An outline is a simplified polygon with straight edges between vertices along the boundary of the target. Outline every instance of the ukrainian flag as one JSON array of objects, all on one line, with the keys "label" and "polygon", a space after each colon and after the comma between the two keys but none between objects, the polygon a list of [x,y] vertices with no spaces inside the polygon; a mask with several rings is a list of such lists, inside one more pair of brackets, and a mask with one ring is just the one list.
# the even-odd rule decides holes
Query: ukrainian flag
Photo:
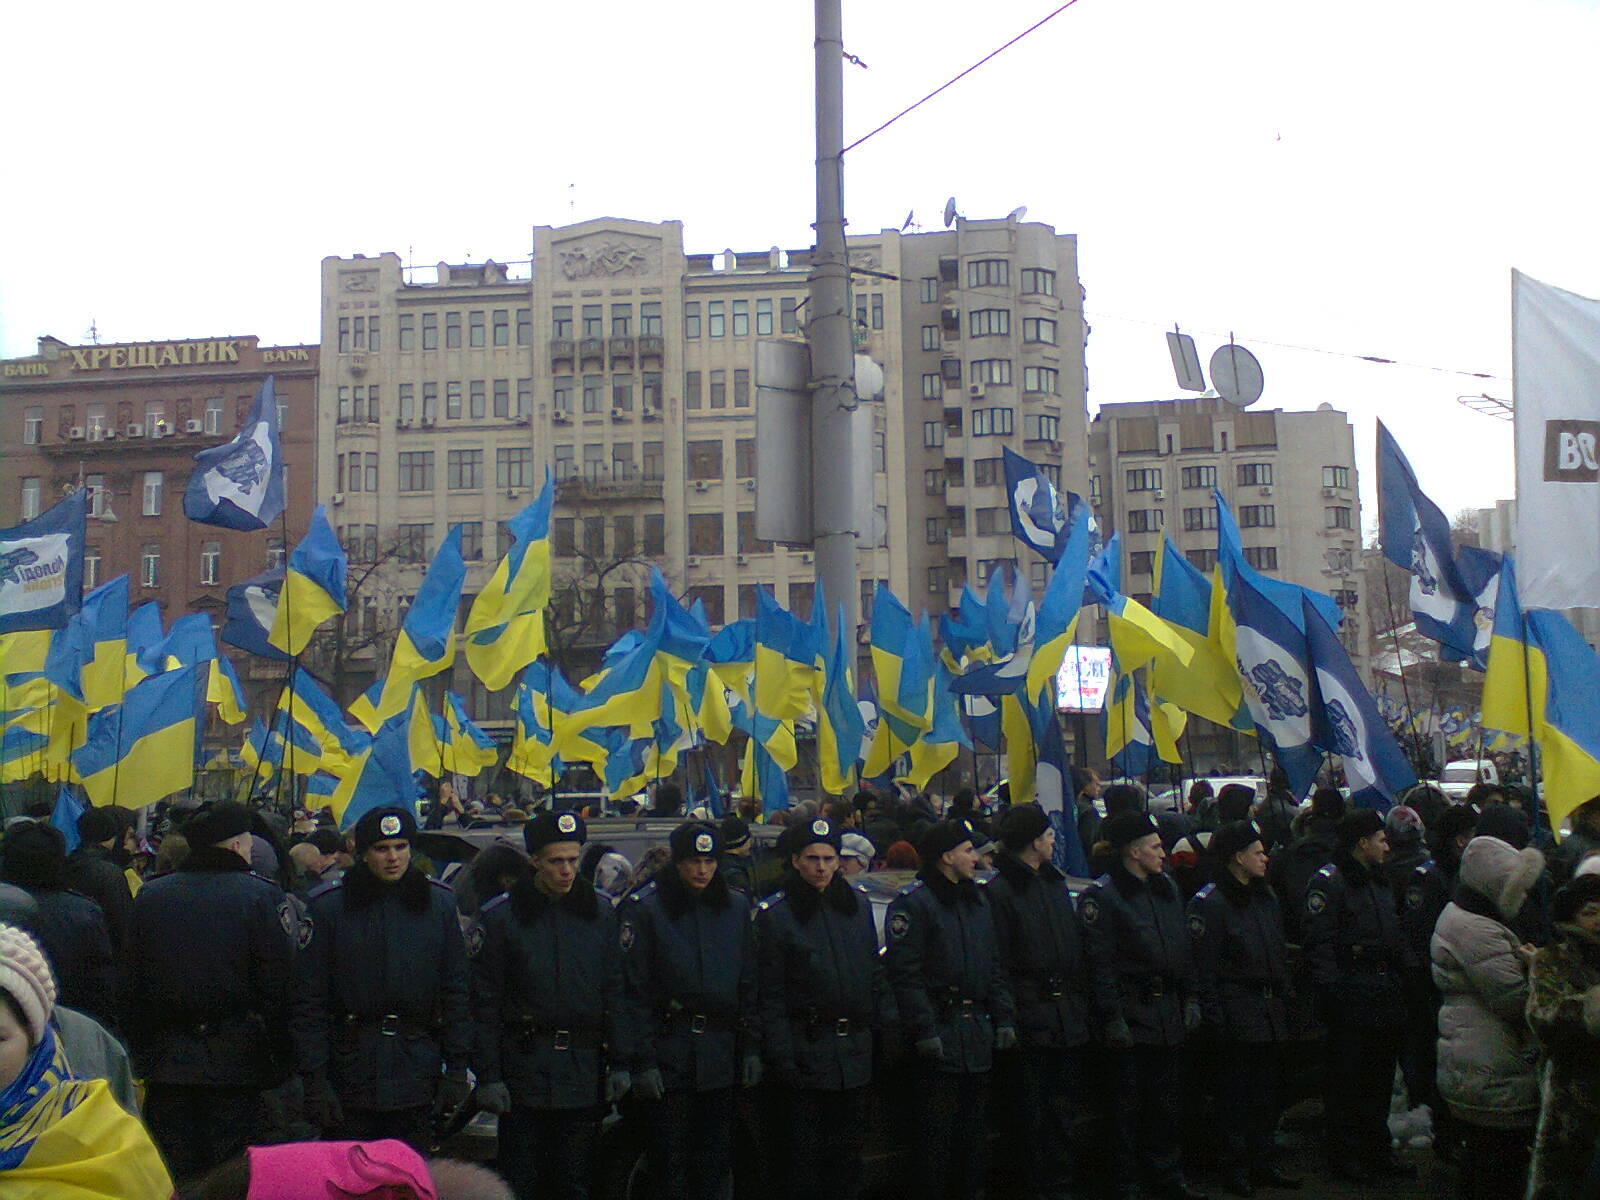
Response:
[{"label": "ukrainian flag", "polygon": [[[1115,584],[1103,572],[1091,569],[1088,576],[1090,587],[1097,601],[1105,607],[1110,645],[1122,671],[1130,672],[1152,662],[1180,671],[1188,667],[1194,656],[1193,648],[1164,621],[1143,605],[1120,592]],[[1118,535],[1114,535],[1107,549],[1115,556]]]},{"label": "ukrainian flag", "polygon": [[276,648],[296,657],[302,652],[316,630],[325,620],[346,610],[347,557],[327,519],[325,508],[319,504],[313,512],[307,534],[291,553],[268,642]]},{"label": "ukrainian flag", "polygon": [[[290,682],[280,695],[278,707],[289,727],[302,729],[316,749],[311,761],[302,763],[298,754],[293,763],[296,773],[307,774],[321,765],[323,769],[336,770],[342,761],[362,749],[366,740],[360,731],[349,726],[337,704],[309,673],[301,668],[292,668]],[[303,739],[296,738],[295,744],[300,745]]]},{"label": "ukrainian flag", "polygon": [[464,629],[467,659],[476,675],[492,692],[507,687],[514,675],[543,653],[546,645],[543,610],[549,603],[551,588],[550,520],[553,501],[553,484],[547,468],[544,486],[536,500],[506,523],[514,542],[473,604]]},{"label": "ukrainian flag", "polygon": [[0,676],[43,673],[55,630],[37,630],[0,634]]},{"label": "ukrainian flag", "polygon": [[164,639],[159,603],[150,601],[135,608],[127,620],[125,644],[126,650],[124,686],[129,689],[148,675],[166,669],[164,663],[156,668],[150,666],[154,650]]},{"label": "ukrainian flag", "polygon": [[400,712],[383,723],[368,745],[341,770],[334,772],[339,781],[329,804],[341,829],[350,829],[363,814],[376,808],[392,805],[414,808],[417,794],[409,751],[409,727],[411,720],[408,696]]},{"label": "ukrainian flag", "polygon": [[1149,673],[1149,691],[1159,704],[1166,702],[1225,727],[1229,726],[1253,734],[1254,728],[1245,708],[1237,666],[1212,636],[1211,615],[1212,581],[1185,559],[1169,537],[1165,539],[1156,561],[1151,612],[1166,623],[1168,630],[1188,646],[1192,658],[1183,670],[1157,663]]},{"label": "ukrainian flag", "polygon": [[90,716],[85,744],[73,754],[73,761],[92,805],[101,806],[117,803],[135,809],[191,788],[199,745],[206,676],[202,667],[193,666],[147,678],[128,692],[123,704],[103,709]]},{"label": "ukrainian flag", "polygon": [[931,778],[954,761],[962,747],[971,748],[971,743],[963,730],[957,705],[958,699],[951,691],[952,675],[943,663],[938,663],[935,670],[932,704],[932,725],[910,749],[910,769],[902,779],[920,790],[926,787]]},{"label": "ukrainian flag", "polygon": [[1088,563],[1089,540],[1088,507],[1082,504],[1073,507],[1065,548],[1052,573],[1036,613],[1035,624],[1035,645],[1025,684],[1025,694],[1036,698],[1054,681],[1076,632],[1076,622],[1083,600]]},{"label": "ukrainian flag", "polygon": [[382,722],[405,711],[410,702],[412,685],[448,669],[455,660],[455,626],[466,569],[461,550],[461,527],[456,524],[436,552],[401,629],[374,715]]},{"label": "ukrainian flag", "polygon": [[466,776],[475,776],[487,767],[493,766],[499,757],[492,738],[473,722],[468,715],[462,698],[454,692],[447,692],[445,698],[444,721],[447,736],[444,740],[443,765],[445,770]]},{"label": "ukrainian flag", "polygon": [[844,611],[840,605],[832,651],[820,676],[814,697],[816,712],[816,732],[820,779],[824,790],[835,795],[848,794],[856,785],[856,772],[865,728],[856,699],[853,675],[854,640],[845,626]]},{"label": "ukrainian flag", "polygon": [[925,616],[921,624],[913,624],[908,609],[881,583],[874,597],[870,630],[870,650],[877,681],[879,719],[863,773],[871,778],[883,774],[900,755],[906,753],[932,725],[931,713],[934,657],[931,644],[931,630]]}]

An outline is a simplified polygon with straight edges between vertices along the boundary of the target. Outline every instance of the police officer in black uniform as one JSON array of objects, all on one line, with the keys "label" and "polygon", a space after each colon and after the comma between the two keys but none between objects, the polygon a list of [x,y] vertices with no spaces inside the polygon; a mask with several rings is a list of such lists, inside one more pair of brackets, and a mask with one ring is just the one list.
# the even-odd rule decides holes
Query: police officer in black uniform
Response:
[{"label": "police officer in black uniform", "polygon": [[943,819],[930,826],[919,844],[922,865],[916,880],[902,889],[888,908],[887,966],[902,1026],[915,1045],[918,1067],[915,1104],[917,1194],[930,1200],[946,1197],[974,1198],[983,1195],[987,1161],[987,1109],[994,1050],[1011,1050],[1017,1043],[1014,997],[1003,967],[988,901],[974,880],[978,865],[971,827],[964,822]]},{"label": "police officer in black uniform", "polygon": [[717,1195],[731,1165],[734,1086],[754,1088],[762,1078],[756,1013],[757,967],[749,905],[718,874],[719,833],[714,825],[690,821],[674,829],[669,839],[671,857],[651,882],[630,895],[619,908],[619,940],[623,961],[623,1000],[618,1029],[617,1063],[631,1074],[635,1098],[642,1102],[655,1196],[668,1200],[688,1200]]},{"label": "police officer in black uniform", "polygon": [[187,1182],[241,1152],[256,1136],[262,1119],[261,1094],[289,1077],[288,1027],[293,974],[294,916],[280,887],[249,871],[251,812],[243,805],[225,800],[201,807],[181,829],[192,849],[177,872],[147,882],[133,904],[125,943],[123,1014],[135,1071],[147,1084],[144,1119],[178,1182]]},{"label": "police officer in black uniform", "polygon": [[500,1115],[498,1167],[519,1197],[587,1200],[602,1100],[608,1105],[620,1099],[630,1085],[626,1071],[603,1076],[604,1047],[613,1040],[621,987],[621,967],[613,910],[577,872],[587,829],[577,813],[546,811],[523,826],[523,838],[534,872],[484,906],[478,925],[469,931],[478,1105]]},{"label": "police officer in black uniform", "polygon": [[1387,1117],[1394,1074],[1404,1035],[1402,974],[1408,959],[1395,898],[1381,866],[1389,850],[1382,815],[1364,808],[1348,813],[1339,824],[1340,847],[1334,861],[1314,875],[1307,891],[1302,927],[1305,949],[1321,1015],[1328,1029],[1324,1090],[1329,1166],[1334,1173],[1357,1184],[1369,1185],[1376,1176],[1408,1176],[1411,1170],[1391,1158]]},{"label": "police officer in black uniform", "polygon": [[1102,1020],[1111,1061],[1116,1149],[1114,1184],[1120,1197],[1136,1194],[1141,1169],[1151,1194],[1171,1200],[1194,1200],[1201,1196],[1184,1181],[1179,1133],[1179,1051],[1188,1033],[1201,1025],[1202,1012],[1180,893],[1164,872],[1165,855],[1155,822],[1143,812],[1120,812],[1106,819],[1099,833],[1112,866],[1084,892],[1079,907],[1089,965],[1092,998]]},{"label": "police officer in black uniform", "polygon": [[794,1198],[820,1194],[847,1200],[859,1196],[862,1152],[866,1131],[866,1089],[872,1078],[874,1031],[893,1027],[897,1017],[882,964],[870,901],[864,891],[851,884],[839,871],[842,833],[830,820],[818,819],[803,827],[781,889],[757,907],[756,924],[760,971],[760,1005],[763,1053],[769,1079],[781,1089],[784,1101],[782,1178]]},{"label": "police officer in black uniform", "polygon": [[1045,1200],[1068,1196],[1073,1165],[1074,1106],[1084,1087],[1083,1049],[1091,1040],[1087,968],[1079,923],[1064,876],[1052,863],[1056,833],[1039,804],[1023,804],[1008,809],[996,828],[1002,848],[995,861],[996,873],[983,886],[993,917],[1001,958],[1015,995],[1019,1046],[1011,1062],[998,1067],[1000,1079],[1014,1072],[1016,1122],[1032,1195]]},{"label": "police officer in black uniform", "polygon": [[306,1081],[307,1110],[326,1136],[337,1133],[358,1140],[398,1138],[425,1152],[431,1143],[430,1103],[435,1114],[450,1112],[468,1099],[471,1034],[466,953],[451,889],[428,879],[411,861],[411,845],[418,827],[408,808],[386,807],[364,813],[353,829],[356,859],[341,881],[315,888],[309,898],[311,928],[300,958],[294,1029],[298,1067]]},{"label": "police officer in black uniform", "polygon": [[1267,880],[1268,858],[1260,829],[1253,821],[1225,824],[1214,833],[1208,848],[1215,878],[1190,901],[1188,921],[1205,1024],[1219,1038],[1220,1094],[1229,1109],[1221,1118],[1228,1192],[1253,1197],[1257,1184],[1297,1189],[1299,1182],[1280,1173],[1273,1164],[1273,1134],[1277,1123],[1284,1044],[1289,1040],[1288,1000],[1290,982],[1281,906]]}]

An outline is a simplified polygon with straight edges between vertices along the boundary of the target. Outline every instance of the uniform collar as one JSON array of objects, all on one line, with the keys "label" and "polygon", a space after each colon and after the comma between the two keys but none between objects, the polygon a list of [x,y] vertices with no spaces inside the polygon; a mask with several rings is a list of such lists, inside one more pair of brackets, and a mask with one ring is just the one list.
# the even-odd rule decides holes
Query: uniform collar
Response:
[{"label": "uniform collar", "polygon": [[923,866],[918,872],[917,877],[922,880],[938,901],[947,906],[954,906],[958,900],[965,900],[968,904],[980,903],[981,897],[975,884],[970,881],[952,882],[935,866]]}]

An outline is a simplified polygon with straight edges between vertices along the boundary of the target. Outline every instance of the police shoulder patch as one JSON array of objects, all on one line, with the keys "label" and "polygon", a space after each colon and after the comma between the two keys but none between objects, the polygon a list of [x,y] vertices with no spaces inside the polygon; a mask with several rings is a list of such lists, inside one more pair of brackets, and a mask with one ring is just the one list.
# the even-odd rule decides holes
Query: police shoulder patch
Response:
[{"label": "police shoulder patch", "polygon": [[632,921],[626,920],[619,925],[619,945],[624,952],[629,951],[635,943],[637,932],[636,927]]},{"label": "police shoulder patch", "polygon": [[914,879],[899,889],[898,895],[903,896],[910,896],[916,892],[924,886],[924,882],[919,879]]},{"label": "police shoulder patch", "polygon": [[1100,914],[1100,901],[1092,895],[1085,895],[1079,901],[1079,913],[1085,925],[1094,925],[1098,921]]},{"label": "police shoulder patch", "polygon": [[1204,917],[1197,911],[1191,911],[1188,916],[1187,923],[1189,931],[1197,937],[1204,935],[1206,928]]},{"label": "police shoulder patch", "polygon": [[1308,893],[1306,903],[1307,911],[1313,914],[1319,914],[1326,910],[1327,898],[1323,892],[1313,890]]},{"label": "police shoulder patch", "polygon": [[781,889],[759,903],[756,907],[756,912],[764,912],[769,910],[786,899],[786,893]]},{"label": "police shoulder patch", "polygon": [[486,930],[480,922],[475,922],[466,929],[465,940],[467,951],[470,957],[476,958],[482,951],[486,938]]},{"label": "police shoulder patch", "polygon": [[888,921],[888,932],[891,938],[897,941],[905,938],[910,931],[911,925],[910,915],[900,909],[890,914]]},{"label": "police shoulder patch", "polygon": [[293,938],[296,934],[297,921],[293,906],[286,896],[277,905],[277,915],[285,934]]},{"label": "police shoulder patch", "polygon": [[1408,887],[1404,895],[1404,907],[1408,911],[1422,905],[1425,890],[1420,881]]}]

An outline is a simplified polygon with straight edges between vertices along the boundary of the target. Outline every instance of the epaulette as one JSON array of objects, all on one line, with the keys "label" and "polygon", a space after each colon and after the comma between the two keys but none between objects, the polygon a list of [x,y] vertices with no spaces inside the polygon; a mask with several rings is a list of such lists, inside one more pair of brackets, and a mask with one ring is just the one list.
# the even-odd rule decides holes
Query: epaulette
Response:
[{"label": "epaulette", "polygon": [[502,892],[480,907],[480,916],[486,916],[489,912],[506,903],[509,899],[509,894]]},{"label": "epaulette", "polygon": [[1098,887],[1108,887],[1112,881],[1110,874],[1106,873],[1094,879],[1091,886]]},{"label": "epaulette", "polygon": [[1339,874],[1337,864],[1329,863],[1319,869],[1317,874],[1330,879],[1338,878]]},{"label": "epaulette", "polygon": [[1414,868],[1412,873],[1413,877],[1422,878],[1426,878],[1430,870],[1436,866],[1434,860],[1430,858],[1419,864]]},{"label": "epaulette", "polygon": [[252,870],[244,873],[257,880],[270,885],[282,891],[282,884],[277,880]]},{"label": "epaulette", "polygon": [[322,884],[311,890],[307,895],[307,899],[314,899],[332,891],[344,887],[344,881],[341,879]]},{"label": "epaulette", "polygon": [[454,890],[451,885],[440,880],[429,877],[425,877],[430,884],[454,895]]},{"label": "epaulette", "polygon": [[1217,887],[1213,882],[1206,884],[1196,892],[1194,899],[1204,899],[1213,893]]},{"label": "epaulette", "polygon": [[909,896],[924,886],[924,881],[919,879],[915,879],[903,886],[898,893],[899,896]]},{"label": "epaulette", "polygon": [[640,903],[655,893],[657,886],[656,881],[652,880],[629,895],[627,898],[631,903]]},{"label": "epaulette", "polygon": [[756,907],[755,911],[759,913],[767,911],[786,899],[786,895],[784,891],[780,889],[760,902]]},{"label": "epaulette", "polygon": [[871,894],[872,894],[868,888],[860,884],[851,885],[856,892],[863,896],[870,898]]}]

